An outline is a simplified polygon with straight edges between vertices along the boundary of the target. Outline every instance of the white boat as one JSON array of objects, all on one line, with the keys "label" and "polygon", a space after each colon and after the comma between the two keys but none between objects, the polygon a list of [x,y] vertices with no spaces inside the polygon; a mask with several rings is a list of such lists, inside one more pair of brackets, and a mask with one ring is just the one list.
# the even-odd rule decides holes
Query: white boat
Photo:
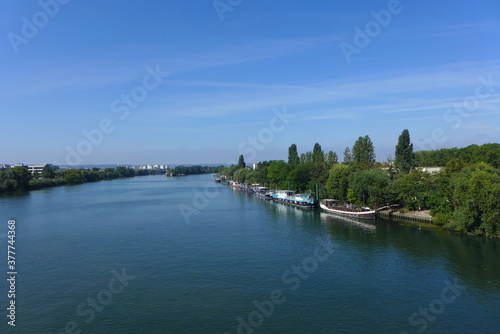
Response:
[{"label": "white boat", "polygon": [[369,208],[365,207],[358,208],[351,205],[340,205],[337,200],[329,199],[325,199],[320,202],[320,208],[326,212],[342,216],[348,216],[363,219],[376,219],[376,211]]},{"label": "white boat", "polygon": [[307,207],[313,208],[316,202],[314,198],[307,194],[296,194],[296,192],[291,190],[276,190],[272,196],[273,201],[284,203],[301,207]]}]

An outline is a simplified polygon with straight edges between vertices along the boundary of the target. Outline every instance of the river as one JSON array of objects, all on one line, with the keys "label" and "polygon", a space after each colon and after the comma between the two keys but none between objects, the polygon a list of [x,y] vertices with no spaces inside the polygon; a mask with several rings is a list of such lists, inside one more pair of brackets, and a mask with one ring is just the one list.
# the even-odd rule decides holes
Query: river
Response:
[{"label": "river", "polygon": [[[1,315],[0,333],[201,333],[205,334],[292,333],[328,334],[335,333],[500,333],[500,240],[466,236],[446,231],[422,229],[381,220],[368,223],[340,220],[314,210],[305,210],[265,201],[214,182],[211,175],[177,177],[149,176],[53,188],[0,198],[0,244],[4,250],[0,289]],[[10,287],[7,263],[8,220],[15,220],[15,254],[16,268],[15,297],[7,298]],[[8,324],[9,303],[15,301],[15,327]]]}]

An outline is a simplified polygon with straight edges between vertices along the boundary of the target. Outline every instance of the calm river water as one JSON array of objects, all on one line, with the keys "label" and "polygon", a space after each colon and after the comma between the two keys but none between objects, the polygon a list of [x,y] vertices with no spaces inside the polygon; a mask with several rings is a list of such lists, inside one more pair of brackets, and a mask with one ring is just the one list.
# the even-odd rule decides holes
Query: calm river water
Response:
[{"label": "calm river water", "polygon": [[[396,224],[382,220],[366,223],[339,220],[317,211],[307,211],[265,201],[214,183],[212,175],[172,178],[148,176],[42,190],[12,197],[0,197],[0,240],[2,261],[0,333],[192,333],[243,334],[254,333],[396,333],[500,333],[500,241]],[[7,298],[10,285],[7,281],[7,222],[10,218],[16,221],[16,267],[15,298]],[[11,299],[16,301],[16,327],[8,326],[7,308]]]}]

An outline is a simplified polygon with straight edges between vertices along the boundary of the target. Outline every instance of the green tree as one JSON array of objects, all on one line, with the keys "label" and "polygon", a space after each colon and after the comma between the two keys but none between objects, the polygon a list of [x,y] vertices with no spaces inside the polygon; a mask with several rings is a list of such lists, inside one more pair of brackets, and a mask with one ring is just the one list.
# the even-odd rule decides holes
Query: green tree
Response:
[{"label": "green tree", "polygon": [[303,163],[308,163],[313,161],[313,156],[312,152],[308,151],[310,152],[302,153],[300,156],[300,162]]},{"label": "green tree", "polygon": [[238,166],[241,168],[245,168],[246,166],[243,155],[240,155],[238,162]]},{"label": "green tree", "polygon": [[[9,179],[15,182],[15,186],[11,181],[9,184],[9,188],[15,187],[15,190],[19,190],[23,191],[29,189],[29,182],[32,178],[32,176],[30,172],[25,168],[20,166],[16,166],[18,167],[10,168],[7,172],[7,179]],[[13,190],[8,190],[11,191]]]},{"label": "green tree", "polygon": [[51,165],[47,164],[46,164],[43,169],[41,175],[42,178],[47,179],[53,179],[55,174],[53,169]]},{"label": "green tree", "polygon": [[452,159],[447,162],[443,172],[449,175],[460,172],[464,169],[466,165],[462,160],[458,159]]},{"label": "green tree", "polygon": [[349,186],[354,192],[358,203],[362,203],[371,207],[379,207],[386,202],[386,197],[387,187],[389,183],[389,175],[380,170],[362,170],[352,173],[349,177]]},{"label": "green tree", "polygon": [[229,179],[234,179],[234,176],[237,170],[241,169],[239,165],[232,165],[232,166],[224,168],[222,174],[226,176],[228,180]]},{"label": "green tree", "polygon": [[291,171],[288,175],[288,179],[294,189],[300,192],[303,192],[309,189],[309,184],[311,180],[311,171],[312,163],[304,163],[306,164],[301,164]]},{"label": "green tree", "polygon": [[428,173],[414,170],[407,174],[401,174],[396,177],[394,181],[394,188],[396,195],[396,199],[399,203],[406,204],[406,206],[409,210],[430,209],[429,201],[430,189],[432,189],[433,181],[433,176]]},{"label": "green tree", "polygon": [[445,166],[450,160],[457,159],[461,160],[466,164],[470,164],[484,162],[489,164],[496,168],[500,168],[500,144],[485,144],[480,146],[476,145],[471,145],[464,148],[455,148],[426,151],[421,151],[415,152],[415,162],[417,166]]},{"label": "green tree", "polygon": [[82,173],[82,175],[84,182],[96,182],[101,180],[101,173],[100,175],[99,171],[91,170],[83,170]]},{"label": "green tree", "polygon": [[367,134],[366,136],[358,138],[355,143],[352,150],[352,158],[353,162],[359,165],[366,167],[372,166],[375,162],[375,157],[374,146],[369,136]]},{"label": "green tree", "polygon": [[349,147],[346,147],[344,151],[344,157],[343,161],[345,164],[349,164],[353,162],[353,157],[351,151]]},{"label": "green tree", "polygon": [[341,164],[337,164],[329,171],[329,175],[326,186],[327,196],[340,201],[347,201],[347,193],[349,185],[349,176],[352,171],[351,165]]},{"label": "green tree", "polygon": [[317,183],[320,188],[323,188],[326,184],[329,176],[327,167],[325,163],[323,162],[316,162],[311,164],[310,171],[310,176],[311,178],[309,186],[310,189],[315,189]]},{"label": "green tree", "polygon": [[250,173],[250,170],[246,168],[239,168],[234,174],[233,178],[234,180],[239,182],[244,183],[248,182],[248,177]]},{"label": "green tree", "polygon": [[255,184],[259,183],[257,176],[257,174],[256,170],[248,169],[247,168],[247,172],[245,182],[251,184]]},{"label": "green tree", "polygon": [[315,143],[312,154],[312,162],[315,163],[324,163],[324,153],[319,143]]},{"label": "green tree", "polygon": [[268,172],[267,177],[271,183],[280,186],[278,187],[285,186],[287,179],[289,170],[289,166],[288,165],[285,161],[281,160],[275,160],[270,163],[270,164],[268,168]]},{"label": "green tree", "polygon": [[[124,166],[120,166],[115,168],[115,171],[119,178],[120,177],[134,177],[135,175],[135,170]],[[198,168],[201,166],[194,166],[192,167]]]},{"label": "green tree", "polygon": [[72,184],[79,184],[84,182],[84,178],[82,172],[83,171],[72,169],[71,169],[64,172],[64,178],[67,183]]},{"label": "green tree", "polygon": [[478,234],[495,235],[500,234],[500,203],[498,199],[500,196],[500,177],[497,171],[492,166],[485,163],[479,163],[468,168],[463,172],[454,180],[453,201],[455,206],[451,218],[450,222],[446,227],[460,231]]},{"label": "green tree", "polygon": [[257,168],[255,171],[255,176],[258,183],[264,184],[268,184],[269,182],[268,177],[267,179],[268,172],[268,168],[270,164],[270,162],[268,161],[262,161],[264,162],[260,162],[257,166]]},{"label": "green tree", "polygon": [[300,159],[297,151],[297,147],[296,144],[293,144],[289,147],[288,152],[288,164],[293,168],[297,167],[300,163]]},{"label": "green tree", "polygon": [[338,157],[336,153],[332,151],[329,151],[326,156],[326,162],[329,169],[330,169],[336,164],[338,164]]},{"label": "green tree", "polygon": [[398,142],[395,149],[395,167],[404,173],[408,173],[414,168],[415,164],[415,156],[413,150],[413,145],[410,140],[410,136],[409,132],[406,128],[399,137]]},{"label": "green tree", "polygon": [[348,188],[347,195],[347,202],[352,203],[356,202],[356,198],[357,200],[354,190],[352,188]]}]

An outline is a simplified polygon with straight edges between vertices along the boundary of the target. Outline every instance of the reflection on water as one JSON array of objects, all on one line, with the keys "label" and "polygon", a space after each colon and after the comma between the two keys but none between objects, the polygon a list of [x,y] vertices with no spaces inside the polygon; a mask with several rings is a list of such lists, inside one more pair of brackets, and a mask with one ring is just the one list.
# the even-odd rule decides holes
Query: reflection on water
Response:
[{"label": "reflection on water", "polygon": [[[49,189],[10,198],[0,198],[1,213],[19,221],[18,240],[20,265],[22,269],[19,284],[19,333],[62,332],[68,321],[75,321],[84,333],[238,333],[238,316],[248,316],[257,309],[254,302],[262,303],[270,298],[270,292],[280,289],[286,293],[286,301],[276,306],[273,312],[254,333],[320,334],[341,333],[416,333],[419,328],[410,324],[408,317],[439,298],[447,282],[458,282],[468,288],[434,321],[429,323],[424,333],[496,333],[500,327],[500,240],[471,237],[445,231],[420,229],[383,220],[360,221],[264,200],[241,191],[231,191],[229,187],[215,184],[209,175],[174,178],[152,176]],[[75,311],[77,306],[106,288],[111,270],[123,268],[137,278],[89,323]],[[179,209],[180,204],[193,205],[194,195],[209,183],[219,189],[191,219],[190,225],[186,224]],[[335,247],[330,257],[315,268],[310,259],[314,254],[318,239],[331,241]],[[5,223],[0,225],[0,238],[7,233]],[[0,282],[0,291],[7,291],[7,281]],[[298,280],[300,287],[296,291],[292,288]]]},{"label": "reflection on water", "polygon": [[340,215],[336,216],[326,213],[320,211],[320,217],[321,221],[325,223],[338,224],[343,224],[348,227],[352,226],[371,232],[375,232],[376,230],[375,219],[372,223],[364,221],[349,217],[341,216]]}]

